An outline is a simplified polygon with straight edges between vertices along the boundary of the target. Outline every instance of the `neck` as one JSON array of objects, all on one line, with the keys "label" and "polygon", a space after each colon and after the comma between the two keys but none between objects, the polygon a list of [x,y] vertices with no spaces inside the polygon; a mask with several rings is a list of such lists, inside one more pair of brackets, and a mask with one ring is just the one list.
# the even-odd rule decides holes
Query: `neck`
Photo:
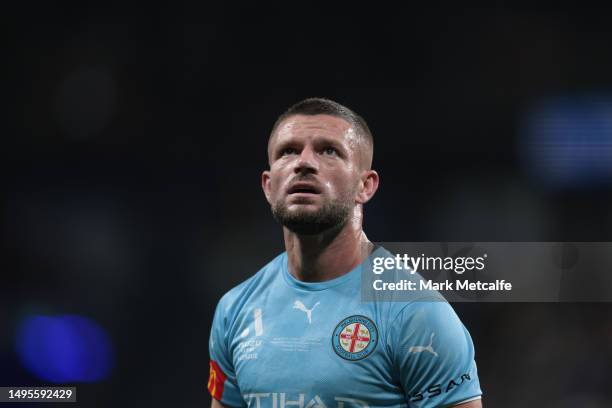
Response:
[{"label": "neck", "polygon": [[284,228],[284,238],[288,259],[289,271],[296,279],[307,282],[318,282],[330,280],[348,273],[363,261],[370,253],[374,246],[367,238],[362,228],[362,215],[361,206],[356,206],[350,218],[343,226],[315,235],[301,235]]}]

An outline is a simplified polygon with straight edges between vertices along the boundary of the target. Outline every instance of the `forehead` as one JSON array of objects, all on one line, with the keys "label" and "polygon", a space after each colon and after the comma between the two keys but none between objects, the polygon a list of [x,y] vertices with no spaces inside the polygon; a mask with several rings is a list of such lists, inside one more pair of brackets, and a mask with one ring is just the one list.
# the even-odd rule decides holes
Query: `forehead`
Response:
[{"label": "forehead", "polygon": [[318,115],[293,115],[283,120],[277,127],[270,140],[270,147],[280,143],[295,139],[323,137],[328,138],[335,139],[339,142],[346,142],[350,144],[357,141],[357,136],[354,127],[348,122],[341,118],[329,115],[322,114]]}]

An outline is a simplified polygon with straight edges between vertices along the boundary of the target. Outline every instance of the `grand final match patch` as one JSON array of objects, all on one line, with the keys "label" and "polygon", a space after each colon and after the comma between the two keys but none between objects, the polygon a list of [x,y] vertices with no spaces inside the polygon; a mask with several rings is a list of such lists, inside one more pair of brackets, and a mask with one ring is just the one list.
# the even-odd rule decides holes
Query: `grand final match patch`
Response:
[{"label": "grand final match patch", "polygon": [[378,332],[376,326],[373,321],[366,317],[361,315],[353,315],[342,320],[335,328],[332,337],[332,346],[335,352],[341,357],[347,360],[354,361],[364,359],[373,352],[378,342]]}]

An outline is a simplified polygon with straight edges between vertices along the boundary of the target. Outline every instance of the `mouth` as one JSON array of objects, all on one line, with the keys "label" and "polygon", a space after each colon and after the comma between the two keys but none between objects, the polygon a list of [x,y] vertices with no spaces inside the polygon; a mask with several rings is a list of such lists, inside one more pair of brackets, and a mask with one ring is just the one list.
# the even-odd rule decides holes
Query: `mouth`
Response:
[{"label": "mouth", "polygon": [[316,195],[320,194],[320,190],[314,185],[309,183],[296,183],[290,187],[287,191],[288,195],[298,195],[296,194],[305,195],[305,194],[312,195]]}]

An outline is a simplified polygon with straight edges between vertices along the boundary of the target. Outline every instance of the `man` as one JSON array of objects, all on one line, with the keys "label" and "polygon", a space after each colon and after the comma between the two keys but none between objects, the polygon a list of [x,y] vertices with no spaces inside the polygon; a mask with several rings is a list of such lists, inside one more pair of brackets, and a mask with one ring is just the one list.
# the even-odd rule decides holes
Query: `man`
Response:
[{"label": "man", "polygon": [[327,99],[311,98],[298,103],[278,118],[272,130],[268,144],[269,169],[262,173],[262,186],[275,218],[283,225],[286,252],[277,257],[252,277],[224,295],[216,308],[210,342],[210,375],[208,384],[213,407],[242,406],[284,408],[347,407],[481,407],[479,386],[471,338],[448,303],[439,301],[385,302],[360,302],[361,272],[366,260],[389,253],[369,241],[362,229],[363,205],[371,199],[378,188],[379,176],[371,167],[373,155],[373,139],[365,121],[348,108]]}]

